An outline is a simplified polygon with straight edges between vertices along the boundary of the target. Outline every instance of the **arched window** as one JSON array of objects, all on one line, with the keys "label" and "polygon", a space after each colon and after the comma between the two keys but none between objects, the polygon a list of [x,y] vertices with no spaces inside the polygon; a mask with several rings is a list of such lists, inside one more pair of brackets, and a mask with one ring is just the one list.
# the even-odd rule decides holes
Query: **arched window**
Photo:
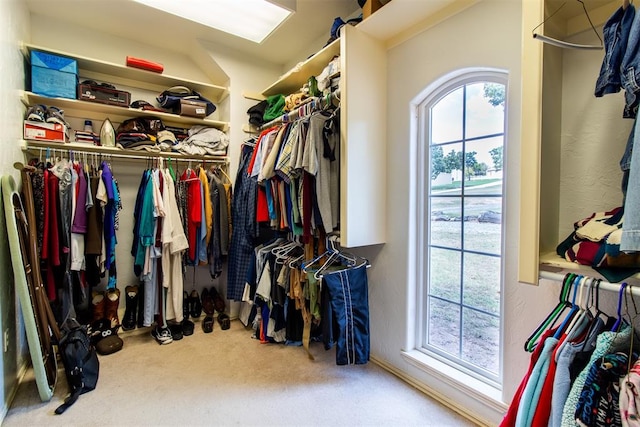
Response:
[{"label": "arched window", "polygon": [[416,341],[416,348],[471,375],[491,383],[499,384],[501,376],[501,296],[503,272],[504,192],[506,100],[507,74],[499,71],[480,70],[460,72],[427,88],[421,101],[417,102],[418,177],[416,201],[418,206],[416,251],[417,283],[420,299]]}]

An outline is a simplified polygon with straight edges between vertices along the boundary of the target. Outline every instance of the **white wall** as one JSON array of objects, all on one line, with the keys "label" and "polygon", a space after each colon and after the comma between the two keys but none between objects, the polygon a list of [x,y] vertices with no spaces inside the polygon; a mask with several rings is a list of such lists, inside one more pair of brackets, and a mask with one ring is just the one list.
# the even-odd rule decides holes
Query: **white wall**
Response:
[{"label": "white wall", "polygon": [[497,423],[502,418],[501,405],[487,406],[410,364],[401,355],[402,350],[409,350],[413,339],[411,327],[407,328],[414,320],[416,293],[408,265],[410,254],[408,244],[411,234],[409,226],[411,205],[409,191],[411,180],[409,165],[413,164],[410,129],[410,101],[435,80],[455,70],[470,67],[486,67],[502,69],[509,73],[508,96],[508,116],[506,154],[506,239],[504,251],[505,274],[503,294],[505,331],[504,336],[504,400],[509,401],[523,374],[528,362],[528,355],[523,352],[522,345],[537,321],[544,317],[556,298],[554,286],[536,287],[517,283],[517,261],[519,197],[520,68],[521,8],[519,2],[510,2],[486,0],[403,43],[391,49],[388,56],[388,109],[389,115],[387,176],[388,215],[387,243],[381,248],[376,248],[375,262],[370,275],[370,295],[372,355],[440,393],[444,397],[491,424]]},{"label": "white wall", "polygon": [[[0,77],[0,130],[0,145],[2,152],[0,159],[0,175],[10,174],[18,181],[19,175],[13,166],[14,161],[22,161],[23,157],[19,147],[19,142],[22,137],[22,121],[24,109],[20,101],[19,91],[24,89],[23,57],[20,51],[20,43],[29,39],[29,15],[23,1],[3,0],[0,4]],[[28,357],[24,333],[17,319],[16,299],[10,257],[6,255],[7,237],[3,234],[0,238],[1,251],[4,256],[0,257],[0,338],[7,330],[8,342],[8,351],[3,353],[0,363],[0,370],[3,374],[0,378],[0,420],[4,417],[18,385],[18,377],[26,367]]]}]

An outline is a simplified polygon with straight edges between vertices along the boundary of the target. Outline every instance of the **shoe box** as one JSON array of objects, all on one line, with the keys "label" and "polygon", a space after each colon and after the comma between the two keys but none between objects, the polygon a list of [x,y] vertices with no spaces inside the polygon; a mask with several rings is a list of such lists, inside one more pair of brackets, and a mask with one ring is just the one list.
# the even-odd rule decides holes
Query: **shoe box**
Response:
[{"label": "shoe box", "polygon": [[131,93],[98,85],[78,84],[77,93],[77,98],[81,100],[86,101],[106,104],[125,107],[128,108],[130,103]]},{"label": "shoe box", "polygon": [[31,92],[36,94],[49,97],[55,97],[76,99],[76,87],[78,79],[78,71],[77,62],[75,59],[46,52],[31,50],[30,55],[31,68],[27,68],[30,72]]},{"label": "shoe box", "polygon": [[177,113],[180,115],[193,117],[202,118],[206,117],[206,110],[207,104],[202,101],[185,99],[181,99],[180,102]]},{"label": "shoe box", "polygon": [[33,140],[37,140],[63,143],[67,142],[67,126],[57,123],[52,123],[24,120],[24,139]]}]

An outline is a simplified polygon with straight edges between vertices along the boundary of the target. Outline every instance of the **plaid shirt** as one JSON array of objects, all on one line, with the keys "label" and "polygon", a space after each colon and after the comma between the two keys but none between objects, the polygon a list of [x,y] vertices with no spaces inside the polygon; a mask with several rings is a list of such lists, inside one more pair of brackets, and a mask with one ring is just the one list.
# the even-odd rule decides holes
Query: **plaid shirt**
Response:
[{"label": "plaid shirt", "polygon": [[244,146],[242,156],[236,177],[235,188],[232,205],[232,218],[233,228],[229,253],[227,288],[227,299],[241,301],[246,279],[246,273],[254,255],[253,240],[257,235],[258,230],[256,220],[257,178],[248,176],[248,168],[254,147]]}]

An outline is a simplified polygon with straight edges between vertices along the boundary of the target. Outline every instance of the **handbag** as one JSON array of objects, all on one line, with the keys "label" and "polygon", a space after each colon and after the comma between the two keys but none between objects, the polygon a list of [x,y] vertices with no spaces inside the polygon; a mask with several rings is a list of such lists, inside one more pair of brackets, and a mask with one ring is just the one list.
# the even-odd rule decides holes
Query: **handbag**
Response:
[{"label": "handbag", "polygon": [[209,100],[205,98],[195,91],[184,86],[174,86],[164,91],[156,98],[160,106],[165,109],[172,111],[174,113],[178,113],[180,108],[180,100],[191,100],[204,102],[206,105],[206,114],[207,116],[215,112],[216,106]]}]

